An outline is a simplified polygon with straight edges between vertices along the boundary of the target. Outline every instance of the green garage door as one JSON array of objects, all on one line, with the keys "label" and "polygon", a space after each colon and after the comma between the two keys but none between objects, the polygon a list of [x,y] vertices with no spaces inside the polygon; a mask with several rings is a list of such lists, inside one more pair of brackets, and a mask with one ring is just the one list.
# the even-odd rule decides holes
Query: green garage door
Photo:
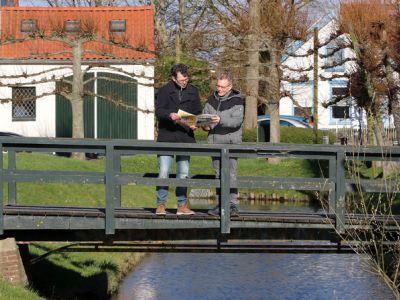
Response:
[{"label": "green garage door", "polygon": [[[97,81],[97,138],[112,138],[133,139],[137,139],[137,114],[135,110],[125,108],[124,105],[120,106],[115,105],[106,99],[113,99],[113,101],[121,102],[131,107],[136,107],[137,103],[137,83],[133,79],[120,75],[100,72],[102,73],[97,73],[98,78]],[[71,106],[68,100],[64,96],[56,95],[56,137],[72,137],[72,115]],[[93,97],[86,96],[84,102],[84,122],[85,138],[94,138],[95,120],[95,116],[94,112],[95,106]],[[87,84],[86,89],[94,92],[95,82],[91,81]],[[85,80],[94,77],[93,73],[85,74]]]},{"label": "green garage door", "polygon": [[[111,102],[101,98],[98,98],[97,107],[97,134],[98,138],[110,138],[133,139],[137,139],[137,113],[135,110],[127,108],[123,106],[117,106]],[[102,95],[115,101],[122,101],[122,103],[130,107],[137,107],[137,83],[132,79],[121,75],[106,73],[98,73],[97,92],[98,95]]]}]

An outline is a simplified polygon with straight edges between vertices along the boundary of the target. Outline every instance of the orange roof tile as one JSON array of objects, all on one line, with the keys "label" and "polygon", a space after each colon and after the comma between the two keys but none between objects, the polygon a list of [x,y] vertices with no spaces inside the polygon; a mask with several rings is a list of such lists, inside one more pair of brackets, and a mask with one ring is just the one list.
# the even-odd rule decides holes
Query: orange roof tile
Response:
[{"label": "orange roof tile", "polygon": [[35,20],[39,29],[47,33],[54,32],[54,28],[63,28],[65,20],[80,20],[81,27],[91,26],[97,37],[103,37],[109,41],[110,36],[109,25],[110,20],[126,20],[126,34],[115,35],[115,41],[126,41],[128,47],[124,48],[95,41],[91,41],[84,45],[84,49],[91,52],[85,52],[84,59],[106,59],[110,58],[121,59],[150,59],[155,57],[154,48],[153,11],[152,6],[142,6],[138,7],[15,7],[0,7],[0,27],[1,40],[0,49],[0,59],[53,59],[68,60],[71,56],[70,52],[72,48],[61,42],[51,41],[41,39],[5,44],[8,39],[22,39],[28,35],[21,32],[21,24],[23,20]]}]

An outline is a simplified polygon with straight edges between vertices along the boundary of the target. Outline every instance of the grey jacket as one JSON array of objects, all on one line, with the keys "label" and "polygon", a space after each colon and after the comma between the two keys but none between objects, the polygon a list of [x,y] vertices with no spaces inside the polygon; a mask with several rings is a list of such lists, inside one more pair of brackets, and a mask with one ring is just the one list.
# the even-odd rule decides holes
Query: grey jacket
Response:
[{"label": "grey jacket", "polygon": [[220,116],[220,122],[209,131],[208,138],[208,143],[232,144],[241,143],[242,141],[242,131],[244,115],[244,104],[243,97],[238,90],[231,90],[228,97],[219,97],[217,93],[215,93],[209,97],[207,102],[203,110],[203,114],[214,114]]}]

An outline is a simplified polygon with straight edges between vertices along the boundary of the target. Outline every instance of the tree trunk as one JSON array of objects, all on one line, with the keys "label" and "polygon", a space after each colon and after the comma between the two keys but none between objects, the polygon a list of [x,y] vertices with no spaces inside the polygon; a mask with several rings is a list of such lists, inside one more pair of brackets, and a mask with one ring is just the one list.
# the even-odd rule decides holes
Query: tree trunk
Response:
[{"label": "tree trunk", "polygon": [[250,30],[247,36],[247,61],[248,63],[246,69],[246,92],[245,115],[244,126],[246,129],[257,128],[257,107],[258,101],[259,79],[259,46],[258,33],[260,21],[260,0],[251,0],[249,3]]},{"label": "tree trunk", "polygon": [[396,140],[398,145],[400,145],[400,88],[399,90],[395,92],[392,96],[392,99],[391,104],[393,117],[396,134]]},{"label": "tree trunk", "polygon": [[166,0],[160,0],[156,1],[152,0],[151,3],[154,9],[155,29],[157,33],[158,37],[159,45],[158,43],[158,48],[161,53],[166,52],[166,51],[168,47],[168,37],[166,27]]},{"label": "tree trunk", "polygon": [[[390,96],[391,102],[391,110],[393,117],[394,124],[396,136],[397,146],[400,146],[400,82],[399,78],[400,74],[398,72],[394,71],[391,65],[388,65],[387,68],[388,80],[391,92]],[[389,162],[385,163],[383,167],[383,171],[384,177],[386,177],[396,173],[398,174],[400,171],[400,163],[396,161],[397,162]]]},{"label": "tree trunk", "polygon": [[[270,143],[280,143],[280,116],[279,112],[280,96],[280,76],[279,71],[280,73],[279,65],[281,65],[276,63],[281,59],[277,55],[277,51],[272,51],[271,57],[270,76],[270,90],[271,88],[269,103],[268,105],[271,118],[270,119]],[[279,164],[281,160],[280,158],[271,158],[267,160],[271,164]]]},{"label": "tree trunk", "polygon": [[[71,103],[72,109],[72,138],[84,138],[84,129],[83,100],[83,75],[81,66],[83,46],[78,40],[73,48],[73,70],[72,87],[72,91],[69,99]],[[80,152],[76,153],[73,153],[73,157],[81,159],[85,159],[85,154]]]},{"label": "tree trunk", "polygon": [[181,61],[182,51],[183,51],[182,46],[182,36],[184,28],[185,5],[185,0],[179,0],[179,20],[176,32],[175,43],[175,47],[176,63],[178,63]]},{"label": "tree trunk", "polygon": [[393,117],[394,124],[396,133],[396,140],[398,145],[400,146],[400,79],[400,75],[398,72],[394,71],[391,65],[388,65],[387,68],[388,80],[390,88],[392,91],[390,96],[391,100],[391,110]]}]

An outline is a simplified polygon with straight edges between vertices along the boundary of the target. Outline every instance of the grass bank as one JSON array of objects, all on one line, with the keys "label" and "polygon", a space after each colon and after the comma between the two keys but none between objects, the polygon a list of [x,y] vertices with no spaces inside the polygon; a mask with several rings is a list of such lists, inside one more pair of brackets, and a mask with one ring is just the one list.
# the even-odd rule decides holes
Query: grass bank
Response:
[{"label": "grass bank", "polygon": [[26,288],[22,286],[12,284],[6,281],[0,277],[0,299],[5,300],[27,299],[34,300],[38,300],[43,299],[45,298],[40,297],[37,292],[36,292],[30,288]]}]

